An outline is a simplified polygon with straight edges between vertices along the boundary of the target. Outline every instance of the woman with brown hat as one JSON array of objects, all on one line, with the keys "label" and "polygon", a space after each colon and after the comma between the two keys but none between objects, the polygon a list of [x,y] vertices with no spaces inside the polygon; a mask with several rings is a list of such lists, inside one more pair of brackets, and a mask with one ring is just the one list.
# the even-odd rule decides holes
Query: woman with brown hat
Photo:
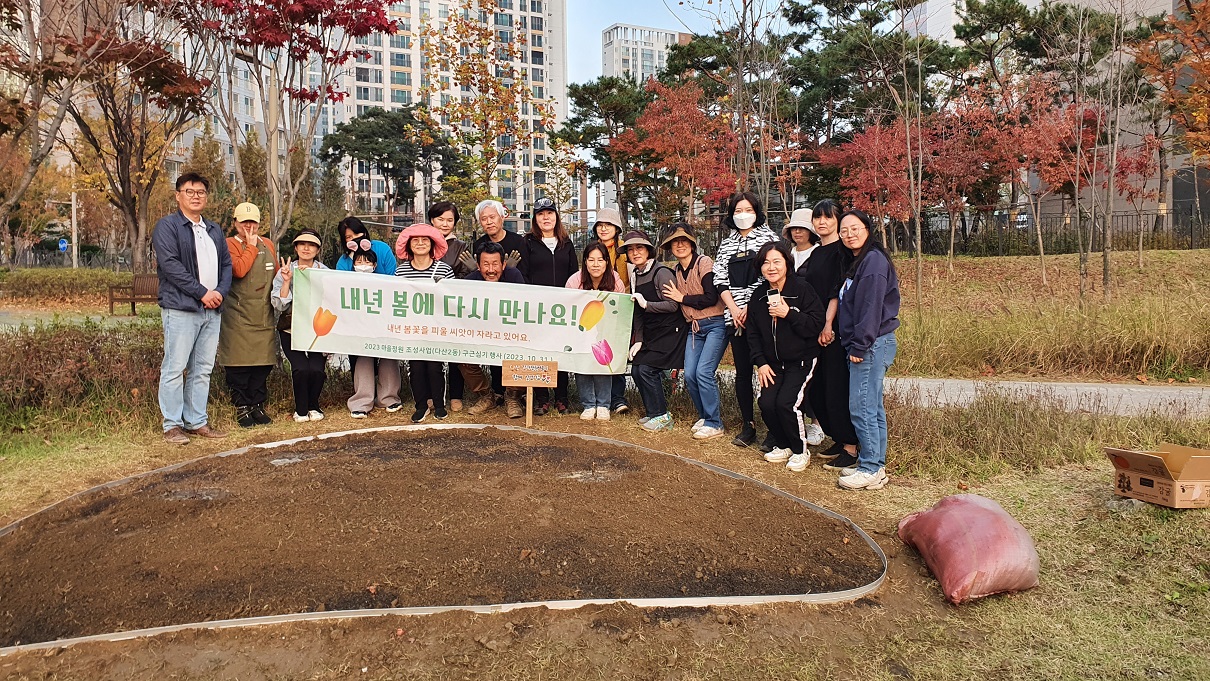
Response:
[{"label": "woman with brown hat", "polygon": [[[437,281],[454,277],[452,266],[440,259],[446,254],[447,246],[445,238],[436,228],[419,222],[410,226],[401,232],[396,242],[396,253],[399,259],[396,275],[407,279]],[[448,414],[445,408],[445,379],[441,362],[413,359],[408,362],[410,384],[415,404],[415,410],[411,418],[413,423],[421,423],[430,412],[429,403],[433,415],[440,420],[445,419]]]},{"label": "woman with brown hat", "polygon": [[726,328],[723,315],[724,307],[714,284],[713,259],[697,252],[697,242],[694,227],[684,223],[678,223],[671,226],[672,232],[661,242],[661,247],[669,248],[677,262],[674,269],[675,282],[665,285],[663,292],[668,299],[678,302],[682,313],[689,326],[686,340],[684,361],[686,386],[699,416],[691,430],[695,439],[703,440],[722,436],[724,432],[716,373],[718,365],[726,348]]},{"label": "woman with brown hat", "polygon": [[671,369],[680,369],[683,365],[687,325],[676,301],[668,299],[663,290],[676,280],[671,269],[656,260],[656,248],[643,232],[634,231],[627,233],[623,246],[634,269],[630,287],[636,304],[635,334],[630,352],[633,378],[643,400],[646,417],[639,422],[648,431],[672,430],[673,422],[663,390],[663,371]]}]

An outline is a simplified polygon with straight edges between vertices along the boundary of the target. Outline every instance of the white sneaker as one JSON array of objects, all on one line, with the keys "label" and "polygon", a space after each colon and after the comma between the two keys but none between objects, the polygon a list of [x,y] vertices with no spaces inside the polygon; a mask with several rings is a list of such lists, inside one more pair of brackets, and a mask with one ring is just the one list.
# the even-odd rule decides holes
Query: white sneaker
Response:
[{"label": "white sneaker", "polygon": [[609,407],[605,406],[596,407],[596,420],[608,421],[611,420],[611,412]]},{"label": "white sneaker", "polygon": [[725,430],[722,428],[716,428],[704,425],[693,434],[693,438],[697,440],[705,440],[719,437],[725,434]]},{"label": "white sneaker", "polygon": [[763,456],[765,460],[772,463],[786,463],[791,458],[791,454],[790,450],[782,448],[775,448]]},{"label": "white sneaker", "polygon": [[595,407],[590,407],[583,410],[580,416],[580,420],[594,420],[596,416],[597,411]]},{"label": "white sneaker", "polygon": [[873,490],[883,489],[889,480],[884,468],[881,468],[875,472],[871,473],[858,470],[849,475],[844,476],[838,479],[838,484],[841,488],[851,490],[858,490],[862,489]]},{"label": "white sneaker", "polygon": [[698,419],[691,427],[691,433],[695,433],[703,427],[705,426],[705,419]]},{"label": "white sneaker", "polygon": [[847,467],[840,469],[840,476],[843,477],[851,475],[859,470],[856,465],[855,466]]},{"label": "white sneaker", "polygon": [[805,451],[802,453],[794,454],[789,460],[786,467],[793,472],[801,472],[805,471],[809,464],[811,454]]},{"label": "white sneaker", "polygon": [[825,435],[821,427],[817,424],[811,423],[806,426],[806,439],[807,443],[813,446],[819,446],[823,441]]},{"label": "white sneaker", "polygon": [[320,421],[324,419],[324,415],[322,411],[316,410],[311,410],[309,413],[309,417],[311,421]]},{"label": "white sneaker", "polygon": [[311,419],[309,415],[301,415],[297,413],[294,413],[293,416],[294,421],[299,423],[306,422],[310,421]]}]

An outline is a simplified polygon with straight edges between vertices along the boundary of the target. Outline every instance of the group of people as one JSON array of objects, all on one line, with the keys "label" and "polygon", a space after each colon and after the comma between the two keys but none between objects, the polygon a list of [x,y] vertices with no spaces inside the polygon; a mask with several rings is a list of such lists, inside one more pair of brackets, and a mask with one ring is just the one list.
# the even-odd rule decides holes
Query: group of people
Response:
[{"label": "group of people", "polygon": [[[663,385],[668,371],[681,369],[698,418],[690,430],[698,441],[725,436],[717,370],[728,346],[735,364],[734,385],[742,423],[732,443],[746,447],[756,443],[754,374],[759,384],[759,404],[768,435],[762,444],[765,459],[801,472],[810,464],[810,449],[828,436],[835,444],[816,455],[847,489],[878,489],[885,486],[886,422],[881,385],[895,354],[899,303],[898,281],[891,259],[875,238],[869,216],[829,201],[795,211],[780,236],[771,229],[757,196],[743,191],[730,198],[721,222],[727,233],[713,258],[701,252],[695,228],[682,222],[667,227],[657,245],[643,231],[625,231],[621,214],[613,209],[599,210],[589,243],[577,254],[556,205],[545,197],[534,202],[532,228],[524,236],[504,229],[506,210],[499,201],[484,200],[474,210],[482,236],[468,244],[454,234],[461,217],[455,204],[438,201],[427,210],[427,222],[404,228],[393,246],[373,238],[359,218],[347,217],[337,227],[343,248],[335,269],[435,281],[453,278],[611,292],[633,296],[635,314],[630,352],[631,376],[645,408],[640,427],[652,432],[675,428]],[[293,283],[297,270],[326,267],[319,259],[324,243],[317,232],[304,228],[293,239],[294,258],[278,258],[271,242],[259,235],[260,211],[254,204],[240,203],[233,212],[234,236],[225,239],[220,226],[202,217],[210,183],[198,174],[185,173],[176,181],[177,212],[160,219],[153,234],[165,341],[159,396],[165,440],[177,444],[226,435],[209,425],[206,409],[210,374],[216,359],[223,368],[240,427],[269,423],[266,383],[280,348],[290,362],[297,422],[323,420],[319,399],[326,377],[326,355],[294,348],[290,337]],[[415,360],[406,362],[417,423],[464,409],[475,416],[502,406],[510,419],[525,415],[521,389],[503,387],[500,367]],[[376,407],[391,413],[402,410],[400,360],[350,356],[354,392],[346,403],[352,418],[367,418]],[[624,375],[576,375],[582,420],[605,420],[628,411]],[[570,412],[569,375],[560,371],[554,390],[536,389],[534,414]]]}]

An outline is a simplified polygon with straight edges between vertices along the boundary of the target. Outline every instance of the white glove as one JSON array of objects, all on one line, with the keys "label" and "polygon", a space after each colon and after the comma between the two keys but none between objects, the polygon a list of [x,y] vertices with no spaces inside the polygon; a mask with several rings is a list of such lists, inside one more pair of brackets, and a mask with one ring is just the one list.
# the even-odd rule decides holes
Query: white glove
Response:
[{"label": "white glove", "polygon": [[647,308],[648,303],[644,296],[640,293],[637,292],[632,294],[634,301],[643,309]]},{"label": "white glove", "polygon": [[629,351],[628,358],[632,362],[640,350],[642,346],[642,342],[636,342],[631,346]]}]

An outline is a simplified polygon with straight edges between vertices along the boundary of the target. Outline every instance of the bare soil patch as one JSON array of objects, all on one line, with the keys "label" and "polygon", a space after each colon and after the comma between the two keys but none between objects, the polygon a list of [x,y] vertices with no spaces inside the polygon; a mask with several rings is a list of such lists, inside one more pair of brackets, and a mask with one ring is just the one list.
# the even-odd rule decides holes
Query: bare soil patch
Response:
[{"label": "bare soil patch", "polygon": [[378,433],[325,440],[201,461],[77,499],[34,518],[0,540],[0,646],[177,623],[308,611],[583,599],[780,594],[838,591],[876,580],[881,568],[872,550],[845,525],[750,483],[726,478],[680,460],[627,447],[490,429]]}]

